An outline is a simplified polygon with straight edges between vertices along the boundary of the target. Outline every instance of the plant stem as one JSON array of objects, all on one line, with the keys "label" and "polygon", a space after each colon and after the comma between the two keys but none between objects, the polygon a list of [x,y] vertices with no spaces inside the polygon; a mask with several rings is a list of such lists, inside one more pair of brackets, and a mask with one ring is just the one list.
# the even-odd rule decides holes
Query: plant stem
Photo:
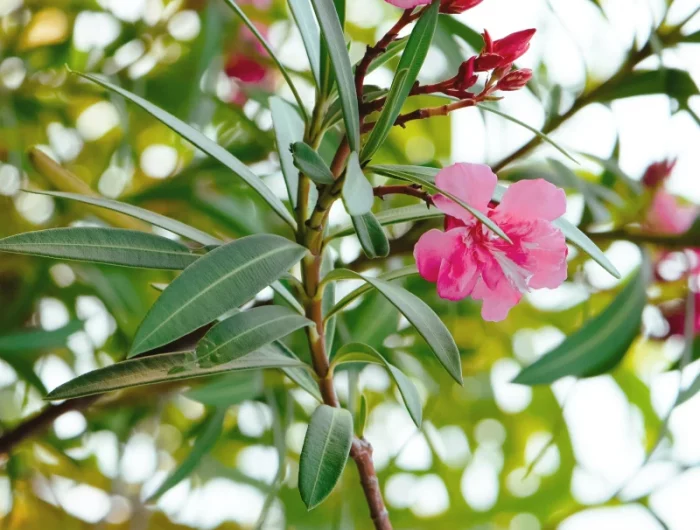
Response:
[{"label": "plant stem", "polygon": [[433,201],[429,193],[424,191],[418,187],[413,185],[395,185],[393,186],[378,186],[374,188],[374,196],[377,197],[383,198],[388,195],[397,194],[407,195],[418,198],[430,205],[432,205]]}]

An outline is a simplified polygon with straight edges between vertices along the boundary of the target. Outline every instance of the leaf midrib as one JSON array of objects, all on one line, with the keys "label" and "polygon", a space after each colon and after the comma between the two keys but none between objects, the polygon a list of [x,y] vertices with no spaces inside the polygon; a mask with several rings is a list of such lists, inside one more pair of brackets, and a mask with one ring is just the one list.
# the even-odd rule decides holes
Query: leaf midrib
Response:
[{"label": "leaf midrib", "polygon": [[315,493],[317,487],[319,482],[319,478],[325,457],[326,457],[326,452],[331,436],[336,419],[336,410],[331,410],[332,414],[331,416],[331,420],[325,441],[321,456],[315,477],[314,482],[311,493],[309,498],[310,504],[313,504]]}]

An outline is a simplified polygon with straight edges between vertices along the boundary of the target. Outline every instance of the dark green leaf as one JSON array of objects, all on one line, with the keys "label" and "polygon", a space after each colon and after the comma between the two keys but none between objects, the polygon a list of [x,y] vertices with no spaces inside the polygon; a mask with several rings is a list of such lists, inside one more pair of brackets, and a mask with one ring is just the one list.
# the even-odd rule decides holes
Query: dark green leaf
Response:
[{"label": "dark green leaf", "polygon": [[370,346],[360,343],[350,343],[340,348],[333,360],[333,366],[337,366],[348,363],[360,363],[364,364],[369,363],[383,365],[387,370],[396,384],[403,398],[407,409],[416,426],[420,428],[422,421],[422,407],[419,393],[411,380],[400,370],[396,367],[390,364],[378,351]]},{"label": "dark green leaf", "polygon": [[642,313],[646,303],[646,291],[649,275],[647,270],[648,266],[645,262],[639,271],[606,309],[565,340],[562,344],[525,369],[514,379],[515,383],[532,386],[543,384],[550,384],[565,376],[590,377],[602,374],[616,366],[622,359],[637,336],[641,325]]},{"label": "dark green leaf", "polygon": [[320,33],[310,0],[289,0],[289,5],[303,41],[309,61],[311,70],[318,87],[321,87],[320,60]]},{"label": "dark green leaf", "polygon": [[342,190],[342,196],[345,207],[348,213],[352,216],[363,216],[371,211],[374,198],[372,186],[365,176],[361,167],[357,153],[352,152],[348,160],[347,168]]},{"label": "dark green leaf", "polygon": [[222,244],[222,241],[186,224],[139,207],[126,203],[98,197],[94,197],[72,193],[31,190],[31,193],[37,193],[59,198],[63,198],[118,212],[141,220],[187,238],[191,240],[206,246],[213,245],[213,246]]},{"label": "dark green leaf", "polygon": [[56,388],[45,399],[52,400],[70,399],[89,395],[100,394],[121,389],[165,382],[173,382],[234,371],[276,368],[292,368],[305,366],[302,362],[281,353],[275,347],[265,347],[228,363],[209,368],[202,368],[195,365],[193,352],[182,352],[168,353],[131,359],[103,368],[86,373]]},{"label": "dark green leaf", "polygon": [[296,142],[292,145],[293,161],[294,165],[303,173],[316,183],[324,185],[333,184],[335,179],[329,167],[317,152],[307,144],[303,142]]},{"label": "dark green leaf", "polygon": [[371,259],[388,256],[390,249],[389,241],[380,223],[371,211],[361,216],[356,216],[352,217],[352,223],[360,243],[366,256]]},{"label": "dark green leaf", "polygon": [[373,60],[368,68],[368,73],[372,72],[384,65],[399,54],[405,49],[408,42],[408,38],[402,38],[394,41],[387,47],[386,51]]},{"label": "dark green leaf", "polygon": [[192,448],[187,456],[174,471],[170,474],[154,494],[150,496],[146,502],[154,502],[164,494],[190,475],[196,469],[202,458],[212,450],[221,434],[226,411],[226,407],[220,407],[205,421],[201,432],[196,439]]},{"label": "dark green leaf", "polygon": [[129,230],[93,227],[74,227],[49,229],[15,235],[0,240],[0,251],[61,259],[102,263],[127,267],[181,270],[192,264],[200,257],[191,253],[187,247],[177,242],[152,234]]},{"label": "dark green leaf", "polygon": [[285,307],[272,305],[254,308],[244,312],[240,312],[215,325],[196,346],[196,356],[198,364],[203,367],[207,367],[228,362],[245,355],[263,346],[280,339],[303,327],[315,324],[303,316]]},{"label": "dark green leaf", "polygon": [[[373,214],[376,222],[382,226],[386,226],[399,223],[417,221],[425,219],[437,218],[445,216],[440,210],[434,207],[428,207],[425,203],[419,204],[385,210],[379,213]],[[360,235],[357,225],[354,221],[352,225],[339,227],[329,235],[329,239],[333,239],[351,235],[356,232]]]},{"label": "dark green leaf", "polygon": [[385,105],[361,153],[361,160],[364,162],[370,159],[384,142],[395,123],[407,98],[417,79],[418,75],[428,53],[437,25],[440,6],[440,2],[433,2],[422,14],[420,19],[413,29],[398,66],[396,75],[393,82]]},{"label": "dark green leaf", "polygon": [[288,210],[276,195],[251,170],[225,149],[203,134],[179,119],[140,97],[106,81],[96,76],[78,73],[82,77],[98,84],[111,91],[115,92],[143,109],[201,150],[227,167],[250,186],[272,207],[274,211],[292,227],[296,229],[296,223]]},{"label": "dark green leaf", "polygon": [[353,431],[353,419],[350,413],[346,410],[325,405],[320,405],[313,414],[306,434],[299,464],[299,488],[302,499],[309,510],[317,506],[330,495],[341,476],[347,461],[352,443]]},{"label": "dark green leaf", "polygon": [[289,348],[280,341],[277,341],[272,347],[279,353],[290,359],[297,361],[302,367],[295,367],[281,368],[284,373],[293,381],[318,401],[321,402],[322,398],[316,381],[305,367],[303,368],[304,364],[299,359]]},{"label": "dark green leaf", "polygon": [[130,356],[164,345],[210,322],[229,310],[237,307],[279,278],[306,254],[306,249],[282,237],[269,234],[260,234],[246,237],[217,248],[199,259],[168,286],[150,310],[141,325],[134,340]]},{"label": "dark green leaf", "polygon": [[41,329],[29,329],[16,333],[0,336],[0,358],[6,359],[10,355],[20,353],[24,355],[32,353],[36,351],[42,351],[65,346],[68,338],[73,334],[82,329],[83,323],[78,320],[70,321],[65,327],[49,331]]},{"label": "dark green leaf", "polygon": [[[428,344],[438,359],[455,381],[462,384],[461,361],[459,351],[451,334],[444,324],[431,308],[419,298],[401,287],[378,278],[367,277],[346,269],[336,269],[325,278],[324,282],[346,279],[362,279],[376,289],[396,307],[416,329]],[[340,306],[345,302],[344,298],[336,307]]]},{"label": "dark green leaf", "polygon": [[597,100],[602,102],[631,97],[655,94],[665,94],[677,100],[685,107],[691,97],[700,93],[698,87],[693,79],[687,71],[671,68],[666,68],[662,70],[650,70],[634,71],[623,78],[620,82],[612,84],[606,88],[601,88],[597,93]]},{"label": "dark green leaf", "polygon": [[303,139],[305,126],[303,121],[293,106],[277,96],[273,96],[270,100],[270,104],[280,164],[287,188],[289,200],[296,209],[299,177],[298,171],[294,164],[294,159],[290,151],[291,145]]},{"label": "dark green leaf", "polygon": [[477,32],[459,21],[457,17],[449,16],[442,16],[439,20],[439,25],[449,34],[458,37],[467,43],[476,53],[482,49],[484,44],[483,37]]},{"label": "dark green leaf", "polygon": [[347,136],[351,150],[359,152],[360,144],[359,111],[351,63],[345,43],[344,32],[334,4],[332,0],[312,0],[314,8],[327,48],[332,68],[337,82],[339,95],[340,96]]}]

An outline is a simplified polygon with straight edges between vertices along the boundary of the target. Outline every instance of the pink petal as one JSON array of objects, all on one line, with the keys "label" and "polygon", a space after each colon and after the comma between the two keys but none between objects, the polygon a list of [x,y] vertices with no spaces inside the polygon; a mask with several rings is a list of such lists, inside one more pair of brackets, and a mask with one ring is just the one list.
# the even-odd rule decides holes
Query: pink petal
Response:
[{"label": "pink petal", "polygon": [[483,301],[481,313],[483,319],[487,321],[501,321],[506,318],[510,309],[516,305],[522,297],[521,292],[515,287],[504,277],[494,289],[490,289],[483,281],[478,281],[472,293],[472,298]]},{"label": "pink petal", "polygon": [[462,251],[454,253],[451,258],[442,261],[437,281],[437,288],[438,294],[441,298],[454,301],[462,300],[470,295],[479,277],[479,267],[468,248],[464,247]]},{"label": "pink petal", "polygon": [[400,8],[405,9],[416,7],[420,5],[426,5],[430,4],[432,0],[385,0],[390,4],[396,6]]},{"label": "pink petal", "polygon": [[467,251],[464,247],[463,240],[465,229],[456,229],[445,232],[436,229],[432,229],[421,236],[414,248],[414,255],[419,273],[425,279],[432,282],[437,282],[441,267],[442,261],[448,259],[458,250]]},{"label": "pink petal", "polygon": [[[436,177],[436,186],[454,195],[471,207],[483,212],[487,212],[487,207],[491,199],[497,183],[497,177],[488,166],[479,164],[458,163],[441,170]],[[468,223],[472,222],[474,218],[466,209],[445,196],[439,194],[433,197],[436,206],[446,214],[460,219]]]},{"label": "pink petal", "polygon": [[537,179],[533,180],[522,180],[510,185],[506,191],[500,204],[497,209],[501,213],[507,214],[512,217],[524,220],[535,219],[541,219],[552,221],[562,216],[566,211],[566,196],[564,191],[544,179]]},{"label": "pink petal", "polygon": [[553,289],[560,286],[567,279],[567,261],[568,249],[563,233],[557,228],[545,221],[538,220],[535,224],[524,243],[527,248],[528,259],[527,268],[533,273],[528,283],[529,287],[534,289],[545,288]]},{"label": "pink petal", "polygon": [[694,205],[681,205],[676,197],[663,190],[659,190],[655,195],[647,217],[647,224],[652,231],[661,233],[674,234],[680,234],[686,232],[692,225],[699,213],[699,208]]}]

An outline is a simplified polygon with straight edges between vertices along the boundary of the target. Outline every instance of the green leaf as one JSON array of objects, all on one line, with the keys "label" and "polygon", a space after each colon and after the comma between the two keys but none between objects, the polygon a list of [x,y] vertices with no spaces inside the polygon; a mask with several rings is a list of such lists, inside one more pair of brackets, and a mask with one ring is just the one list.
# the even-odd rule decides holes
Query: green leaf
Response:
[{"label": "green leaf", "polygon": [[322,403],[322,397],[319,390],[317,382],[314,378],[304,366],[305,366],[293,352],[285,345],[281,341],[277,341],[273,346],[276,351],[290,359],[297,361],[302,367],[281,367],[282,371],[293,381],[318,401]]},{"label": "green leaf", "polygon": [[361,159],[364,163],[371,158],[385,141],[396,121],[406,100],[417,79],[418,75],[427,55],[436,30],[440,6],[440,2],[434,1],[430,6],[424,10],[419,20],[412,31],[405,49],[397,67],[397,72],[393,82],[385,105],[361,153]]},{"label": "green leaf", "polygon": [[87,196],[73,193],[32,190],[27,190],[28,192],[52,196],[52,197],[63,198],[114,211],[127,215],[165,229],[206,246],[222,244],[222,241],[186,224],[139,207],[129,204],[104,198]]},{"label": "green leaf", "polygon": [[[333,283],[323,286],[322,307],[322,312],[323,318],[332,309],[335,304],[336,292],[336,287]],[[334,343],[337,322],[335,317],[331,317],[330,319],[324,322],[324,326],[326,335],[325,340],[327,350],[332,352]],[[320,271],[323,278],[334,269],[334,260],[329,248],[324,253]]]},{"label": "green leaf", "polygon": [[309,61],[311,70],[318,87],[321,87],[320,58],[320,31],[311,5],[310,0],[289,0],[289,5],[294,18],[301,35]]},{"label": "green leaf", "polygon": [[[337,269],[324,278],[324,282],[346,279],[360,279],[371,285],[396,307],[416,329],[430,347],[442,365],[457,383],[462,384],[461,361],[459,351],[451,334],[444,324],[431,308],[419,298],[401,287],[379,278],[367,277],[346,269]],[[337,304],[335,308],[342,307],[345,299]],[[334,314],[334,310],[330,314]]]},{"label": "green leaf", "polygon": [[682,38],[682,42],[691,43],[700,43],[700,30],[697,31],[691,34],[687,35]]},{"label": "green leaf", "polygon": [[274,211],[292,227],[296,230],[296,223],[288,210],[276,195],[263,183],[261,179],[231,153],[203,134],[179,119],[140,97],[100,78],[90,74],[77,73],[77,75],[94,82],[113,92],[118,94],[140,107],[201,150],[224,165],[249,185],[272,207]]},{"label": "green leaf", "polygon": [[[356,299],[359,297],[372,290],[373,286],[369,284],[365,284],[347,295],[332,307],[324,318],[329,318],[341,311]],[[400,269],[381,274],[378,278],[386,282],[418,274],[418,271],[415,265],[411,265]],[[328,277],[323,279],[323,284],[334,281],[334,277]]]},{"label": "green leaf", "polygon": [[[512,243],[503,230],[482,212],[470,206],[456,196],[438,187],[434,183],[434,177],[431,179],[426,178],[419,173],[406,169],[395,170],[390,166],[370,166],[370,170],[378,174],[401,180],[408,181],[421,186],[428,191],[432,193],[439,193],[450,199],[464,208],[481,222],[494,233],[506,241]],[[400,168],[404,166],[395,166]],[[409,165],[404,168],[409,168]]]},{"label": "green leaf", "polygon": [[263,389],[263,380],[261,372],[248,372],[238,373],[234,372],[213,379],[212,381],[192,389],[184,393],[184,396],[188,398],[208,406],[230,406],[246,400],[254,399],[262,393]]},{"label": "green leaf", "polygon": [[361,216],[370,213],[374,199],[373,187],[364,175],[357,153],[353,152],[349,156],[346,172],[345,179],[343,183],[342,196],[345,207],[348,213],[352,216]]},{"label": "green leaf", "polygon": [[129,357],[168,343],[210,322],[229,310],[239,306],[276,280],[303,257],[307,249],[282,237],[269,234],[247,236],[217,248],[199,259],[168,286],[150,310],[138,330]]},{"label": "green leaf", "polygon": [[137,231],[109,228],[87,227],[74,227],[72,228],[56,228],[25,233],[0,239],[0,251],[19,254],[24,254],[69,260],[93,262],[129,267],[180,270],[184,269],[196,261],[200,256],[191,253],[187,247],[177,242],[152,234]]},{"label": "green leaf", "polygon": [[212,415],[203,423],[201,432],[197,437],[191,450],[187,456],[180,464],[166,479],[154,494],[149,497],[146,502],[149,503],[155,501],[191,474],[197,467],[203,457],[213,449],[222,432],[224,419],[226,412],[226,407],[221,407],[216,409]]},{"label": "green leaf", "polygon": [[270,98],[270,108],[272,115],[273,123],[281,169],[286,183],[289,198],[292,205],[296,208],[297,202],[299,175],[294,163],[294,159],[290,151],[291,145],[303,138],[305,126],[300,116],[292,105],[279,97],[274,96]]},{"label": "green leaf", "polygon": [[643,263],[642,268],[615,298],[606,309],[565,340],[562,344],[522,371],[512,382],[529,386],[545,384],[550,384],[565,376],[590,377],[602,374],[615,367],[622,359],[637,336],[641,325],[642,313],[647,300],[646,291],[649,275],[647,263]]},{"label": "green leaf", "polygon": [[131,359],[103,368],[86,373],[58,387],[47,396],[46,400],[56,400],[69,399],[108,392],[133,387],[166,382],[172,382],[235,371],[277,368],[292,368],[306,366],[301,361],[286,356],[273,347],[268,346],[225,364],[204,368],[195,365],[193,352],[182,352],[168,353]]},{"label": "green leaf", "polygon": [[578,191],[583,196],[585,203],[589,210],[594,220],[598,223],[604,223],[610,221],[611,215],[608,210],[593,191],[589,183],[583,181],[574,171],[558,160],[552,159],[548,159],[547,161],[559,179],[563,186]]},{"label": "green leaf", "polygon": [[255,25],[246,15],[234,0],[225,0],[228,5],[232,8],[255,37],[262,46],[273,61],[277,66],[293,94],[305,121],[309,120],[308,119],[302,98],[300,96],[296,87],[291,78],[290,74],[281,62],[277,55]]},{"label": "green leaf", "polygon": [[547,143],[548,143],[573,162],[579,164],[577,160],[562,147],[549,137],[549,136],[535,128],[519,120],[508,114],[502,112],[490,106],[482,104],[477,104],[477,107],[485,111],[495,114],[515,123],[528,130]]},{"label": "green leaf", "polygon": [[65,346],[68,338],[73,334],[82,329],[83,323],[77,319],[58,329],[49,331],[41,329],[29,329],[19,332],[6,335],[0,336],[0,358],[6,359],[13,354],[30,354],[36,351],[42,351]]},{"label": "green leaf", "polygon": [[[423,203],[413,205],[385,210],[373,215],[377,223],[382,226],[386,226],[399,223],[417,221],[427,219],[443,217],[443,213],[435,207],[428,207],[428,205]],[[360,235],[356,225],[353,221],[353,224],[339,227],[328,236],[328,240],[349,236],[356,232]]]},{"label": "green leaf", "polygon": [[368,74],[374,71],[384,65],[403,51],[406,47],[408,42],[408,38],[402,38],[394,41],[387,47],[386,51],[373,60],[368,68]]},{"label": "green leaf", "polygon": [[390,251],[390,245],[387,237],[380,223],[371,211],[361,216],[355,216],[351,218],[353,226],[364,252],[368,258],[373,259],[388,256]]},{"label": "green leaf", "polygon": [[353,419],[351,414],[346,410],[325,405],[320,405],[313,414],[305,437],[299,464],[299,488],[302,499],[309,510],[317,506],[328,497],[339,480],[346,464],[352,443],[353,433]]},{"label": "green leaf", "polygon": [[326,44],[333,71],[335,75],[342,107],[348,141],[352,151],[359,151],[360,145],[360,135],[358,98],[355,88],[351,63],[345,43],[344,33],[333,0],[312,0],[314,9]]},{"label": "green leaf", "polygon": [[354,429],[358,437],[363,438],[368,414],[368,408],[367,399],[363,393],[360,397],[360,405],[359,410],[354,419]]},{"label": "green leaf", "polygon": [[458,37],[464,41],[475,51],[480,51],[483,47],[484,43],[483,38],[479,33],[465,25],[456,18],[458,17],[448,16],[444,16],[439,19],[438,24],[449,34]]},{"label": "green leaf", "polygon": [[315,325],[312,321],[285,307],[272,305],[254,308],[244,312],[240,312],[215,325],[196,346],[196,356],[198,364],[203,367],[207,367],[228,362],[245,355],[263,346],[280,339],[303,327]]},{"label": "green leaf", "polygon": [[688,101],[691,97],[700,93],[698,87],[693,79],[687,71],[671,68],[666,68],[662,70],[639,70],[631,72],[619,82],[597,91],[597,101],[603,102],[632,97],[655,94],[665,94],[679,101],[683,107],[687,107]]},{"label": "green leaf", "polygon": [[421,428],[422,418],[422,408],[420,396],[413,382],[400,370],[391,364],[375,349],[365,344],[359,343],[351,343],[345,345],[339,349],[333,360],[333,367],[349,363],[360,363],[364,364],[369,363],[383,365],[388,371],[398,388],[404,400],[405,405],[411,417],[418,428]]},{"label": "green leaf", "polygon": [[307,144],[303,142],[296,142],[291,146],[294,165],[304,174],[317,184],[326,185],[334,183],[335,179],[329,167],[317,152]]},{"label": "green leaf", "polygon": [[274,281],[270,286],[288,305],[300,314],[304,314],[304,309],[299,302],[288,288],[283,285],[280,281]]},{"label": "green leaf", "polygon": [[[565,236],[570,242],[578,247],[600,265],[613,276],[619,279],[621,276],[615,267],[605,255],[595,244],[594,242],[579,229],[563,218],[559,218],[552,223],[560,229],[561,229]],[[404,174],[413,175],[413,178],[425,180],[430,183],[434,182],[435,177],[440,170],[435,168],[431,168],[420,166],[380,165],[378,166],[371,166],[370,169],[378,174],[401,179],[400,175]],[[508,187],[501,185],[497,185],[492,201],[500,202],[503,195]],[[430,217],[438,217],[436,209],[436,215]]]}]

